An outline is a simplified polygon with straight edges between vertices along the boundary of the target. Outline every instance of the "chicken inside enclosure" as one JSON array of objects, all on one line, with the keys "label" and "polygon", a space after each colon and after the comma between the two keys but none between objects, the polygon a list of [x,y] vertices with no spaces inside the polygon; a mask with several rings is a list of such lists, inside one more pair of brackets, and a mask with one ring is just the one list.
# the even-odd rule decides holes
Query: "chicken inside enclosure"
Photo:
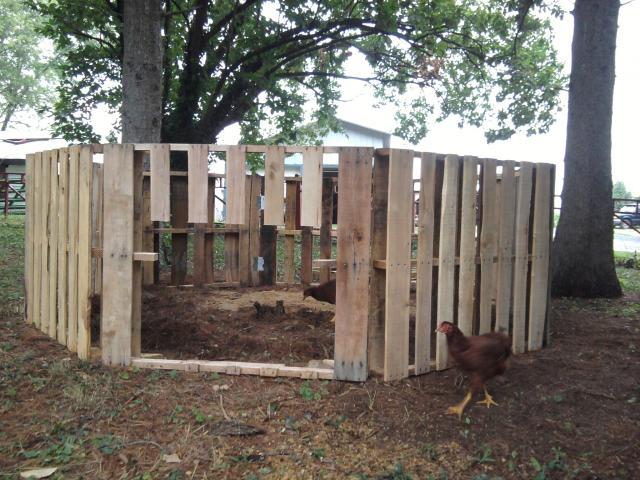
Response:
[{"label": "chicken inside enclosure", "polygon": [[311,287],[306,288],[303,292],[303,300],[310,296],[316,299],[316,300],[326,302],[332,304],[336,304],[336,280],[334,279],[321,284],[317,286]]},{"label": "chicken inside enclosure", "polygon": [[469,391],[460,403],[449,408],[447,413],[454,414],[461,418],[463,412],[475,393],[484,390],[485,398],[477,403],[485,404],[488,408],[492,405],[498,405],[487,391],[486,382],[497,375],[501,375],[506,371],[508,358],[511,354],[511,341],[508,335],[497,332],[493,332],[477,336],[467,336],[455,325],[446,321],[439,324],[436,331],[446,335],[448,351],[460,369],[471,376],[471,385]]}]

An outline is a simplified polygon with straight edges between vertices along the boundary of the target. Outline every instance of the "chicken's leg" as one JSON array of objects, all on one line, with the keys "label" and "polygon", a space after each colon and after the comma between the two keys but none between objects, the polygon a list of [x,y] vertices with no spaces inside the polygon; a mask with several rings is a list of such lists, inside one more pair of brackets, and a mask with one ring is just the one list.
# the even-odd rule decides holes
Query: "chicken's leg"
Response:
[{"label": "chicken's leg", "polygon": [[454,414],[461,418],[465,408],[471,400],[472,396],[472,392],[470,389],[464,398],[460,403],[454,406],[449,407],[446,414]]},{"label": "chicken's leg", "polygon": [[488,392],[486,386],[484,386],[485,399],[477,402],[479,404],[486,404],[487,408],[490,408],[491,405],[495,405],[498,406],[498,404],[494,401],[492,397]]}]

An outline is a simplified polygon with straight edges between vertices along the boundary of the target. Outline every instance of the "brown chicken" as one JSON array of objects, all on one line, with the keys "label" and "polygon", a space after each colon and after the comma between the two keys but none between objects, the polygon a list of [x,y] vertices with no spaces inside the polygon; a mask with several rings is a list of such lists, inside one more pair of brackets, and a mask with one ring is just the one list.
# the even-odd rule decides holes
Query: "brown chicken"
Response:
[{"label": "brown chicken", "polygon": [[503,333],[493,332],[477,336],[465,336],[461,330],[455,325],[447,321],[441,323],[436,331],[445,334],[447,338],[447,344],[449,353],[462,371],[470,375],[471,379],[470,389],[463,400],[458,404],[449,408],[447,413],[456,414],[461,418],[465,408],[475,394],[484,389],[485,398],[477,403],[486,404],[488,409],[491,405],[498,405],[487,391],[486,382],[497,375],[503,374],[507,367],[507,360],[511,354],[511,339]]},{"label": "brown chicken", "polygon": [[303,296],[303,300],[310,296],[317,300],[333,304],[335,304],[336,300],[336,281],[337,280],[333,279],[314,287],[309,287],[304,289]]}]

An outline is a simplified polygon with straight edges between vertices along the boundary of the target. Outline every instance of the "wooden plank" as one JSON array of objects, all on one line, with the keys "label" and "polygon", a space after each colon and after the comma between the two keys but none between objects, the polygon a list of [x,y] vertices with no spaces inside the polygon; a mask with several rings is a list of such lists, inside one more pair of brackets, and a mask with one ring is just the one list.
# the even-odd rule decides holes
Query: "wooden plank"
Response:
[{"label": "wooden plank", "polygon": [[91,213],[93,170],[92,164],[93,156],[90,145],[83,145],[80,150],[78,177],[78,199],[79,203],[78,214],[78,245],[77,249],[78,259],[78,335],[77,350],[79,358],[86,360],[90,360],[91,336],[91,242],[92,211]]},{"label": "wooden plank", "polygon": [[[457,208],[460,162],[459,156],[448,154],[445,158],[442,194],[442,205],[440,219],[439,254],[437,320],[438,324],[443,321],[454,322],[454,291],[455,255],[457,223]],[[448,356],[446,338],[443,334],[438,334],[436,345],[436,369],[441,370],[447,366]]]},{"label": "wooden plank", "polygon": [[313,244],[312,227],[302,226],[301,251],[301,281],[303,285],[307,285],[311,283],[313,279]]},{"label": "wooden plank", "polygon": [[302,187],[301,210],[301,226],[305,226],[317,228],[321,227],[321,213],[322,201],[323,151],[322,147],[308,147],[304,150],[303,157],[303,170]]},{"label": "wooden plank", "polygon": [[[204,245],[205,255],[204,259],[205,267],[204,266],[205,274],[205,282],[210,283],[214,282],[214,259],[215,237],[213,233],[205,232]],[[215,179],[209,178],[208,190],[207,213],[207,227],[213,227],[215,222],[214,216],[215,212],[214,204],[215,200]]]},{"label": "wooden plank", "polygon": [[369,293],[369,283],[371,268],[370,255],[371,213],[372,160],[373,148],[350,148],[346,147],[341,150],[339,161],[339,189],[340,193],[337,259],[338,266],[337,277],[335,328],[335,378],[343,380],[365,381],[368,375],[367,360],[367,345]]},{"label": "wooden plank", "polygon": [[[552,252],[554,225],[554,211],[555,189],[556,167],[555,165],[551,165],[549,184],[549,196],[550,200],[549,207],[549,236],[548,240],[549,244],[549,252]],[[550,346],[551,338],[551,291],[552,269],[548,269],[549,276],[547,283],[547,296],[545,320],[545,333],[544,346]]]},{"label": "wooden plank", "polygon": [[[332,242],[331,238],[333,214],[333,195],[334,185],[333,178],[324,178],[322,184],[322,199],[321,220],[319,246],[321,259],[331,259],[332,255]],[[321,267],[319,274],[319,282],[323,283],[329,280],[331,273],[329,268]]]},{"label": "wooden plank", "polygon": [[[150,178],[144,177],[143,182],[142,205],[143,241],[142,249],[148,252],[153,252],[155,249],[154,234],[152,230],[154,222],[152,221],[151,210],[151,205]],[[155,283],[155,271],[158,267],[158,263],[145,263],[143,266],[143,285],[151,285]],[[167,211],[170,207],[169,200],[169,193],[167,193]],[[169,186],[167,186],[167,192],[169,192]]]},{"label": "wooden plank", "polygon": [[207,198],[208,200],[208,148],[206,144],[189,145],[188,156],[188,222],[193,223],[201,223],[206,224],[208,219]]},{"label": "wooden plank", "polygon": [[[171,179],[171,191],[172,227],[177,228],[183,228],[187,227],[188,219],[188,190],[187,179],[183,177],[175,177]],[[186,283],[187,269],[188,238],[187,234],[177,233],[171,234],[172,248],[171,281],[172,285],[178,285]]]},{"label": "wooden plank", "polygon": [[416,304],[414,353],[415,363],[415,374],[420,374],[428,372],[431,366],[431,341],[433,333],[431,326],[432,311],[434,223],[436,156],[430,153],[422,154],[421,163],[420,192],[418,222],[418,243],[416,273]]},{"label": "wooden plank", "polygon": [[42,153],[36,153],[33,158],[34,172],[34,179],[32,189],[34,211],[33,228],[33,246],[34,250],[33,269],[33,287],[32,310],[33,314],[31,318],[34,326],[38,329],[41,322],[41,288],[42,266],[42,245],[44,233],[42,227],[43,210],[42,181]]},{"label": "wooden plank", "polygon": [[34,307],[33,303],[34,289],[34,269],[35,247],[35,207],[34,202],[35,158],[35,154],[27,154],[25,159],[26,177],[26,196],[25,213],[26,215],[25,240],[25,321],[30,324],[34,324]]},{"label": "wooden plank", "polygon": [[225,261],[224,263],[225,281],[230,282],[238,282],[240,277],[239,272],[239,233],[225,233],[224,240],[224,257]]},{"label": "wooden plank", "polygon": [[55,339],[57,335],[57,295],[58,265],[58,214],[59,210],[58,205],[58,150],[52,150],[50,153],[50,185],[49,189],[50,195],[48,219],[49,241],[49,311],[48,315],[49,319],[48,333],[49,337]]},{"label": "wooden plank", "polygon": [[551,210],[550,206],[552,201],[550,197],[551,164],[536,164],[536,172],[532,240],[531,280],[529,310],[528,350],[536,350],[542,348],[545,326],[547,303],[549,268],[550,224],[549,217]]},{"label": "wooden plank", "polygon": [[483,159],[482,212],[482,225],[480,237],[481,276],[480,285],[480,297],[479,334],[491,332],[492,322],[492,300],[494,292],[494,272],[493,259],[497,253],[498,223],[496,199],[496,161],[492,159]]},{"label": "wooden plank", "polygon": [[[297,191],[298,183],[287,180],[286,185],[286,199],[285,222],[285,228],[290,229],[295,229],[297,204]],[[295,239],[291,236],[286,236],[284,242],[284,282],[292,284],[295,282],[295,264],[294,260],[295,252]]]},{"label": "wooden plank", "polygon": [[517,195],[515,229],[515,258],[513,288],[513,319],[512,348],[514,353],[523,353],[525,348],[526,309],[528,264],[527,260],[528,254],[529,225],[530,207],[532,187],[532,178],[533,164],[526,162],[522,162],[520,167],[517,185]]},{"label": "wooden plank", "polygon": [[496,331],[509,332],[510,305],[513,267],[513,247],[516,201],[515,162],[508,161],[504,162],[500,184],[499,221],[498,260],[498,271],[496,305]]},{"label": "wooden plank", "polygon": [[134,206],[134,175],[133,145],[104,145],[104,199],[109,199],[104,206],[104,242],[101,346],[103,363],[107,365],[129,365],[131,356],[133,263],[132,258],[134,238],[133,212]]},{"label": "wooden plank", "polygon": [[44,235],[42,246],[42,267],[41,290],[41,317],[40,330],[44,333],[48,333],[49,329],[50,309],[49,299],[50,295],[50,276],[49,249],[51,230],[51,225],[49,221],[49,217],[51,213],[51,184],[50,180],[51,174],[51,151],[45,151],[42,157],[42,176],[43,178],[41,186],[43,202],[43,206],[42,213],[43,217],[42,222],[42,227]]},{"label": "wooden plank", "polygon": [[[134,152],[133,159],[133,243],[134,253],[132,256],[134,261],[132,269],[131,318],[131,355],[136,356],[141,354],[141,324],[142,298],[143,266],[141,262],[136,260],[135,252],[143,248],[143,183],[144,179],[143,175],[146,152]],[[151,252],[147,260],[155,261],[155,253]]]},{"label": "wooden plank", "polygon": [[151,174],[150,181],[150,209],[151,221],[170,222],[170,152],[169,145],[165,144],[152,144],[150,147],[150,170]]},{"label": "wooden plank", "polygon": [[249,235],[249,247],[248,258],[250,262],[250,285],[255,286],[260,285],[260,273],[258,270],[258,257],[260,256],[261,240],[260,234],[261,206],[261,195],[263,187],[262,182],[262,177],[256,174],[251,175],[250,185],[251,193],[250,198],[249,221],[248,229]]},{"label": "wooden plank", "polygon": [[194,225],[195,231],[193,238],[193,283],[197,285],[207,283],[206,262],[206,235],[205,230],[208,224],[204,223],[198,223]]},{"label": "wooden plank", "polygon": [[[102,210],[102,164],[97,163],[93,163],[92,168],[92,206],[91,210],[92,214],[92,224],[91,228],[92,234],[92,240],[91,242],[92,248],[102,248],[101,234],[102,230],[101,224]],[[92,281],[92,295],[100,295],[101,291],[101,260],[94,257],[92,260],[92,271],[91,275]]]},{"label": "wooden plank", "polygon": [[414,197],[412,185],[413,159],[413,150],[391,149],[389,163],[388,200],[387,205],[387,243],[386,258],[387,262],[385,296],[385,334],[384,381],[392,381],[408,377],[409,353],[409,310],[412,230],[413,226],[413,205]]},{"label": "wooden plank", "polygon": [[265,164],[265,192],[264,225],[284,225],[284,148],[280,146],[269,146],[266,151]]},{"label": "wooden plank", "polygon": [[68,217],[67,272],[67,283],[68,301],[67,310],[68,314],[67,329],[67,346],[72,352],[77,352],[78,316],[78,244],[79,226],[78,222],[79,216],[79,169],[80,147],[74,146],[69,149]]},{"label": "wooden plank", "polygon": [[476,268],[476,220],[478,169],[477,157],[465,156],[463,162],[462,192],[460,213],[461,217],[460,226],[460,254],[458,320],[458,326],[465,335],[472,335]]},{"label": "wooden plank", "polygon": [[238,262],[239,280],[242,286],[249,286],[251,281],[251,269],[250,246],[250,238],[249,225],[252,194],[251,183],[251,176],[247,175],[245,178],[246,186],[245,190],[246,194],[245,199],[245,216],[246,222],[238,235]]},{"label": "wooden plank", "polygon": [[225,224],[245,225],[246,221],[246,213],[245,209],[246,195],[246,149],[242,146],[230,146],[227,151],[226,166],[226,215]]}]

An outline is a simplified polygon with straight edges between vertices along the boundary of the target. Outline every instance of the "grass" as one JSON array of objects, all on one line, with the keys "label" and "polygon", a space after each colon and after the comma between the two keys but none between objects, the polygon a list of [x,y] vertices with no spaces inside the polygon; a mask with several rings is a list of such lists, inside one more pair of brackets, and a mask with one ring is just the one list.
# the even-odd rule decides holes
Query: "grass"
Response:
[{"label": "grass", "polygon": [[17,309],[19,309],[23,299],[24,265],[24,216],[18,215],[10,215],[5,218],[0,218],[0,271],[3,273],[0,276],[0,313],[8,309],[15,314]]}]

